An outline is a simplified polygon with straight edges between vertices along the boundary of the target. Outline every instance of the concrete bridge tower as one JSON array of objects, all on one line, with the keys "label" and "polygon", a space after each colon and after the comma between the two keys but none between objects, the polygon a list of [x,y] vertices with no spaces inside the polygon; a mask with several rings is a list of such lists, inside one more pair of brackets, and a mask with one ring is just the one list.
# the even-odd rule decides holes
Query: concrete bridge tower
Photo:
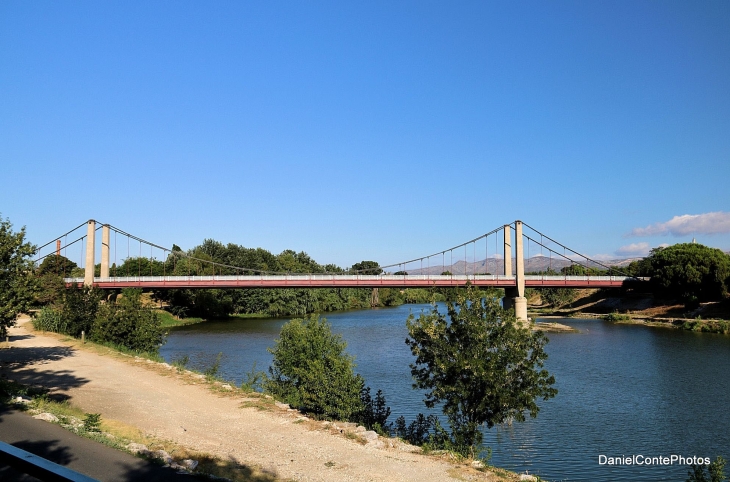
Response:
[{"label": "concrete bridge tower", "polygon": [[[519,220],[515,222],[515,287],[505,288],[505,295],[503,302],[505,309],[514,308],[516,317],[519,321],[528,322],[527,311],[527,301],[524,295],[525,291],[524,259],[523,238],[522,234],[523,228],[523,223]],[[513,276],[512,263],[512,246],[511,225],[505,225],[503,230],[504,234],[504,276]]]},{"label": "concrete bridge tower", "polygon": [[[92,286],[94,282],[95,266],[95,245],[96,221],[92,219],[87,222],[87,239],[84,281],[84,286]],[[102,226],[101,272],[100,273],[101,278],[109,278],[109,253],[110,229],[108,223]]]}]

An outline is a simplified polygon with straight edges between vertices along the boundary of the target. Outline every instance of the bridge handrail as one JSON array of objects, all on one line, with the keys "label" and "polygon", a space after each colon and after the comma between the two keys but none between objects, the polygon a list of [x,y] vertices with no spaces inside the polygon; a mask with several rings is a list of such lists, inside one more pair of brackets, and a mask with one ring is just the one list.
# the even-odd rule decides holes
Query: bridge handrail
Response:
[{"label": "bridge handrail", "polygon": [[[514,280],[515,276],[501,275],[469,274],[451,275],[340,275],[318,274],[291,274],[282,276],[266,275],[233,275],[183,276],[145,276],[94,278],[94,282],[143,282],[147,281],[166,282],[207,281],[254,281],[258,280],[265,281],[332,281],[337,280],[348,281],[367,281],[386,280],[390,281],[407,280],[431,280],[435,281],[452,280],[461,280],[465,281],[472,280]],[[622,276],[592,276],[526,275],[524,280],[537,281],[555,281],[559,280],[574,281],[609,281],[616,282],[630,280],[638,280],[647,281],[649,278],[637,278]],[[84,278],[64,278],[65,283],[83,283]]]}]

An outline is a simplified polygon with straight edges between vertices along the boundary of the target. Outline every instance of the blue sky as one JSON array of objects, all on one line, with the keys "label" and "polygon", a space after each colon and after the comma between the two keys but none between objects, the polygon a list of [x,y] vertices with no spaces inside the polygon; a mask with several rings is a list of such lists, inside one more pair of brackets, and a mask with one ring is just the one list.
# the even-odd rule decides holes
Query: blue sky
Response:
[{"label": "blue sky", "polygon": [[0,1],[0,212],[18,227],[25,225],[30,240],[39,245],[92,217],[163,245],[190,248],[208,238],[279,252],[288,248],[305,251],[318,261],[346,266],[366,258],[391,263],[442,250],[519,218],[580,252],[606,259],[644,253],[649,247],[692,240],[730,250],[730,3],[726,1],[496,2],[51,2]]}]

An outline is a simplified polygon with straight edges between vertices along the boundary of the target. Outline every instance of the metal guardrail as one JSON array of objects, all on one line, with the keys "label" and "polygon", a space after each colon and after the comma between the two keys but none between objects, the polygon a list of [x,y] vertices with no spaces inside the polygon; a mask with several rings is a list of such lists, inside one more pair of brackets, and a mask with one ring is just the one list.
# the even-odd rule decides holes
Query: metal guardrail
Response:
[{"label": "metal guardrail", "polygon": [[4,442],[0,441],[0,464],[7,465],[21,472],[32,476],[42,481],[55,482],[99,482],[99,481],[50,461],[44,458],[31,453]]},{"label": "metal guardrail", "polygon": [[[197,281],[331,281],[339,280],[344,281],[406,280],[421,281],[425,280],[434,281],[460,280],[464,282],[478,280],[487,281],[514,280],[515,276],[494,275],[357,275],[284,275],[276,276],[268,275],[182,276],[157,276],[94,278],[94,282],[174,282]],[[610,281],[614,282],[639,279],[644,281],[648,278],[636,278],[621,276],[560,276],[538,275],[526,275],[524,280],[539,281],[556,281],[560,280],[577,281]],[[65,283],[83,283],[85,278],[64,278]]]}]

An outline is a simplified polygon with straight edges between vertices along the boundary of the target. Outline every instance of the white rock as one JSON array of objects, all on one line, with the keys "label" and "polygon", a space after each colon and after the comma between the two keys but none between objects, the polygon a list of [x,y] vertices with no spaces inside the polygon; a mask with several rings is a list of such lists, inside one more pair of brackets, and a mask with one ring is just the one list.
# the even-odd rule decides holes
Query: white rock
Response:
[{"label": "white rock", "polygon": [[45,412],[37,415],[33,416],[33,418],[46,421],[49,422],[58,422],[59,419],[55,415]]},{"label": "white rock", "polygon": [[278,408],[287,410],[290,409],[290,405],[288,404],[276,401],[275,404]]},{"label": "white rock", "polygon": [[148,447],[142,444],[134,443],[130,443],[127,447],[127,448],[131,453],[136,454],[140,453],[145,454],[149,452]]},{"label": "white rock", "polygon": [[359,435],[368,442],[373,441],[378,439],[378,434],[374,431],[365,431],[359,434]]},{"label": "white rock", "polygon": [[357,426],[354,431],[356,433],[362,433],[367,431],[367,429],[363,426]]},{"label": "white rock", "polygon": [[26,404],[31,402],[32,401],[30,398],[22,396],[18,396],[13,400],[17,403],[24,403]]},{"label": "white rock", "polygon": [[152,453],[153,456],[161,460],[166,464],[172,464],[174,461],[170,454],[163,450],[159,450]]},{"label": "white rock", "polygon": [[221,384],[221,388],[225,390],[233,390],[233,387],[229,384],[223,384],[222,386]]},{"label": "white rock", "polygon": [[537,477],[527,474],[521,474],[519,478],[520,481],[537,481]]},{"label": "white rock", "polygon": [[477,468],[483,468],[484,466],[483,462],[479,460],[473,460],[471,466]]},{"label": "white rock", "polygon": [[188,470],[193,471],[198,465],[198,461],[190,459],[186,459],[180,462],[180,464]]}]

